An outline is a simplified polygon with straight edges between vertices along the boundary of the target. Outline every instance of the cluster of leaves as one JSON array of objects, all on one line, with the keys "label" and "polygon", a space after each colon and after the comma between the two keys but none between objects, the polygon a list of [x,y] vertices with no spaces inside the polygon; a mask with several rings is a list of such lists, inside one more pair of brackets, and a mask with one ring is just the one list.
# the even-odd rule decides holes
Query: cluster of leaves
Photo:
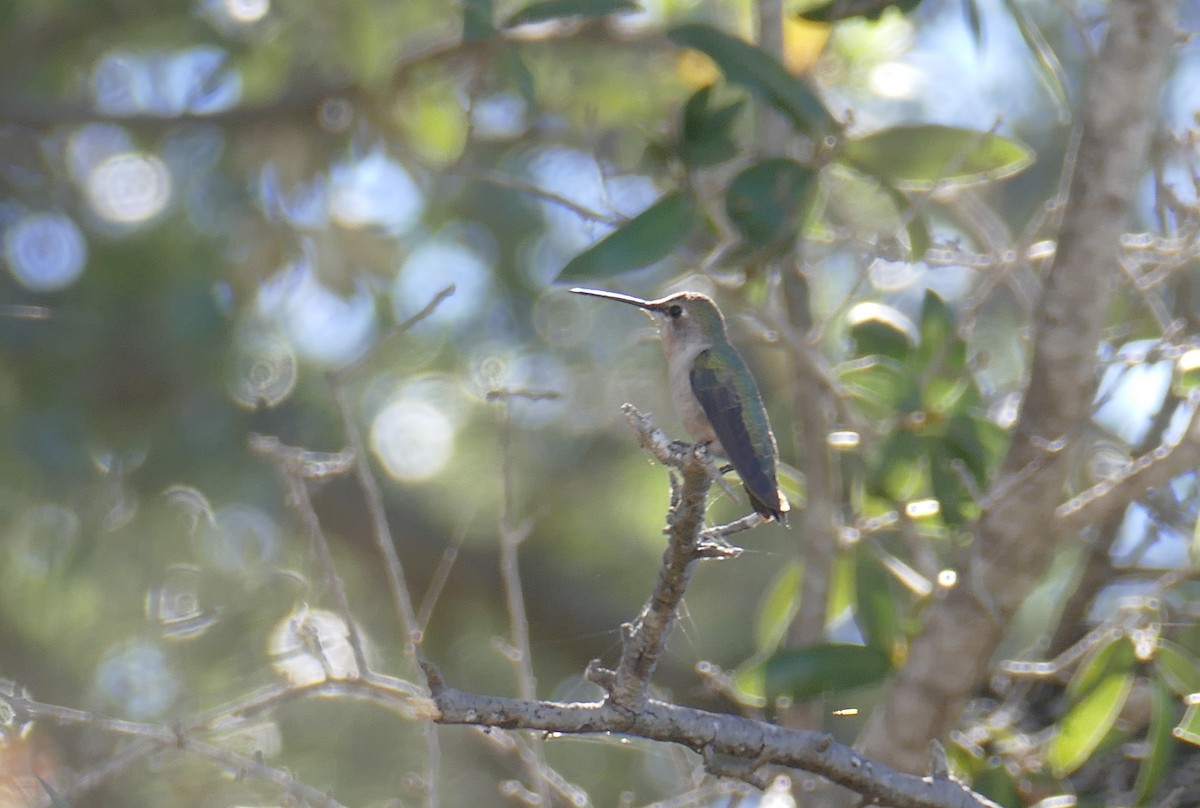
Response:
[{"label": "cluster of leaves", "polygon": [[[992,133],[939,125],[896,126],[860,137],[848,137],[807,79],[793,75],[771,55],[749,43],[704,24],[687,24],[671,30],[667,36],[677,45],[699,51],[713,61],[727,82],[741,87],[780,112],[813,147],[808,162],[782,157],[761,158],[739,167],[725,185],[724,213],[739,242],[726,253],[726,260],[753,261],[780,255],[807,229],[815,229],[831,194],[837,193],[836,183],[822,183],[821,176],[839,170],[887,197],[900,232],[885,235],[906,243],[909,256],[918,260],[932,243],[924,203],[914,204],[908,193],[927,193],[937,187],[983,182],[1010,176],[1032,164],[1032,151],[1019,141]],[[672,191],[567,264],[559,278],[572,281],[609,277],[658,262],[683,246],[703,222],[703,204],[687,186]],[[699,88],[683,106],[675,139],[654,149],[657,155],[690,171],[712,168],[746,153],[739,145],[734,128],[744,105],[741,99],[720,103],[715,85]]]}]

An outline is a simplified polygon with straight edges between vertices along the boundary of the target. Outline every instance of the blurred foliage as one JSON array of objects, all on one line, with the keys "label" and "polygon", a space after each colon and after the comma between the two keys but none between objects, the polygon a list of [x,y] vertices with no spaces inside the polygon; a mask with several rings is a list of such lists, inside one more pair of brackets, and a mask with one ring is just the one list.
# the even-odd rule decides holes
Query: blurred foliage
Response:
[{"label": "blurred foliage", "polygon": [[[953,584],[1016,414],[1038,284],[1052,250],[1065,120],[1088,49],[1059,3],[827,2],[791,8],[782,60],[750,44],[747,3],[585,1],[179,0],[156,3],[11,0],[0,5],[0,594],[0,674],[44,701],[167,726],[282,679],[312,674],[302,632],[337,623],[328,582],[283,479],[247,446],[253,432],[314,451],[337,452],[350,441],[334,400],[344,393],[382,487],[393,538],[425,628],[423,651],[461,689],[512,695],[517,680],[497,558],[501,513],[534,526],[519,552],[540,696],[594,699],[580,675],[590,658],[610,660],[654,580],[669,482],[638,450],[617,409],[630,400],[678,437],[659,350],[641,315],[564,295],[554,280],[583,280],[652,296],[686,287],[715,294],[763,389],[786,464],[805,451],[831,451],[840,480],[841,542],[830,588],[827,642],[799,649],[787,640],[801,597],[803,535],[771,525],[745,535],[746,555],[700,571],[656,684],[679,700],[715,709],[774,709],[804,698],[869,707],[880,682],[900,665],[925,603]],[[1111,552],[1116,569],[1066,631],[1051,670],[1006,668],[972,708],[949,751],[957,773],[1006,806],[1069,790],[1092,799],[1117,786],[1149,805],[1199,738],[1195,583],[1152,579],[1194,564],[1197,488],[1191,475],[1133,505]],[[1077,490],[1109,478],[1147,437],[1161,438],[1196,379],[1195,202],[1186,191],[1196,135],[1164,127],[1152,181],[1121,259],[1129,280],[1112,309],[1092,446],[1079,447]],[[292,701],[211,743],[255,756],[347,804],[420,803],[424,727],[359,705],[312,699]],[[120,767],[79,801],[68,800],[76,775],[97,772],[127,746],[113,731],[7,727],[0,804],[272,804],[281,792],[256,777],[225,778],[213,763],[170,751]],[[310,486],[352,611],[378,670],[413,680],[359,483],[351,474]],[[647,802],[696,789],[697,758],[649,743],[557,738],[546,741],[548,762],[600,804]],[[520,775],[499,744],[466,728],[442,730],[442,805],[492,804],[500,784]],[[805,322],[841,397],[829,447],[801,446],[793,423],[797,366],[781,333]],[[928,54],[962,43],[1001,88],[931,68]],[[760,109],[778,112],[790,127],[786,152],[757,146]],[[1026,655],[1055,628],[1048,609],[1012,637],[1013,656]],[[1057,611],[1078,567],[1065,550],[1042,595]],[[512,440],[506,451],[497,390],[557,393],[508,399]],[[451,284],[455,292],[411,330],[396,330]],[[738,505],[715,496],[713,522],[741,517]],[[837,717],[828,729],[850,741],[860,720]],[[1195,55],[1182,59],[1177,82],[1195,81]]]}]

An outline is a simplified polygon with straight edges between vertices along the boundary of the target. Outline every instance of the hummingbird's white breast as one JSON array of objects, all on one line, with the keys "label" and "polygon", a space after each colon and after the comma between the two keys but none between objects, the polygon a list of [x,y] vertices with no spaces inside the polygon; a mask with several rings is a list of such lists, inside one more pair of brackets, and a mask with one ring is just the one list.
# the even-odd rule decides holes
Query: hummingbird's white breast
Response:
[{"label": "hummingbird's white breast", "polygon": [[672,344],[664,341],[667,352],[669,382],[674,406],[685,429],[693,440],[699,442],[711,441],[711,450],[718,454],[725,454],[704,411],[692,388],[691,371],[696,357],[709,346],[696,342],[682,345],[677,341]]}]

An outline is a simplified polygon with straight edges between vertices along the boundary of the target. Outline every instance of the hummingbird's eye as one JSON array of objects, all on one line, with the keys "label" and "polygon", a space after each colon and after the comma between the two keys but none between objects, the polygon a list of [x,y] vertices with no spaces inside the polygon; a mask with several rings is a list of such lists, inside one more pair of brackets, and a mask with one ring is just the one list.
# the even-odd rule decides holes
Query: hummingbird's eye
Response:
[{"label": "hummingbird's eye", "polygon": [[668,315],[673,319],[677,319],[681,316],[683,312],[683,308],[677,304],[673,304],[668,309]]}]

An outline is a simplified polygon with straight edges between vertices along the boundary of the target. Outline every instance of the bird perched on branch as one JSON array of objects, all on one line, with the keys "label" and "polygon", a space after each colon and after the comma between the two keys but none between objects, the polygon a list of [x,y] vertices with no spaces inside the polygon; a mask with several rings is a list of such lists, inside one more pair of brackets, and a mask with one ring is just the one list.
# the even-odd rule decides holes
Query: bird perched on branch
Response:
[{"label": "bird perched on branch", "polygon": [[658,325],[666,355],[672,400],[687,433],[696,441],[707,444],[713,452],[727,458],[740,476],[754,511],[765,517],[785,524],[790,505],[777,484],[778,450],[756,382],[742,357],[729,341],[723,316],[711,298],[699,293],[683,292],[652,301],[603,290],[572,288],[570,292],[628,303],[650,314]]}]

